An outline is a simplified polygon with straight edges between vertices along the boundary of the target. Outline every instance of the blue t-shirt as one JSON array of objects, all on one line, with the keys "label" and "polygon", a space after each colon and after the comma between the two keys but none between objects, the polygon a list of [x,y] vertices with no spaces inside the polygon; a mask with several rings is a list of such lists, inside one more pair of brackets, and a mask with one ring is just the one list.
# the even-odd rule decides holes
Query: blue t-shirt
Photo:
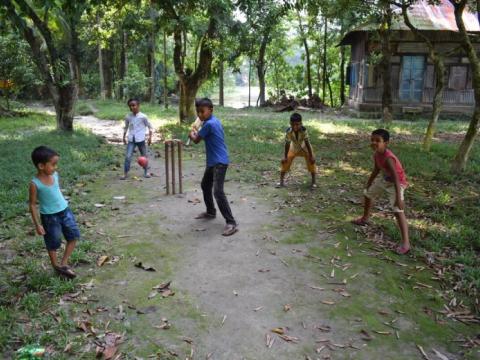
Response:
[{"label": "blue t-shirt", "polygon": [[229,165],[229,159],[227,147],[225,143],[224,137],[224,133],[222,125],[216,117],[212,115],[207,121],[205,121],[201,129],[198,134],[205,142],[207,165],[207,167],[211,167],[220,164]]}]

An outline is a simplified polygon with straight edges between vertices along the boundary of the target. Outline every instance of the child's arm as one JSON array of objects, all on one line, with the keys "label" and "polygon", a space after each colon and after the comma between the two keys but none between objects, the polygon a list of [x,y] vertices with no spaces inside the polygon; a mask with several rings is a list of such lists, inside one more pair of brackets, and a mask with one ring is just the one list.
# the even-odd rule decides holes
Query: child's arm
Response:
[{"label": "child's arm", "polygon": [[368,189],[372,184],[374,180],[377,176],[379,174],[380,170],[375,163],[375,166],[367,182],[366,189]]},{"label": "child's arm", "polygon": [[189,134],[189,138],[196,144],[198,144],[202,139],[199,135],[197,131],[193,130],[191,130]]},{"label": "child's arm", "polygon": [[149,135],[148,137],[147,144],[150,146],[152,142],[153,128],[153,127],[148,119],[148,118],[145,117],[145,124],[147,128],[148,126],[149,131]]},{"label": "child's arm", "polygon": [[310,163],[315,163],[315,160],[313,154],[312,148],[308,140],[309,139],[305,139],[305,143],[307,150],[309,158]]},{"label": "child's arm", "polygon": [[127,145],[126,136],[128,130],[129,122],[127,117],[126,116],[125,121],[123,136],[123,143]]},{"label": "child's arm", "polygon": [[397,172],[395,171],[395,167],[394,160],[391,158],[387,158],[387,159],[386,163],[389,170],[393,177],[394,182],[396,191],[396,197],[395,206],[396,206],[401,210],[405,209],[404,208],[404,204],[401,198],[401,186],[399,178]]},{"label": "child's arm", "polygon": [[36,186],[32,183],[30,183],[29,190],[29,207],[35,227],[36,231],[38,235],[45,235],[45,231],[39,219],[36,202],[37,202],[37,191]]}]

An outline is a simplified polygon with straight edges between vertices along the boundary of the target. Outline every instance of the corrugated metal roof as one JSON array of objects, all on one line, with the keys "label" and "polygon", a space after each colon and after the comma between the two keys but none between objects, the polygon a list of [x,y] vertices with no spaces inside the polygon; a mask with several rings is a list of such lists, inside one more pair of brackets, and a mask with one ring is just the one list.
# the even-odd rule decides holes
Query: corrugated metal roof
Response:
[{"label": "corrugated metal roof", "polygon": [[[425,0],[421,0],[412,5],[408,10],[409,18],[412,23],[417,29],[427,31],[449,31],[458,32],[454,12],[454,8],[449,0],[440,0],[438,5],[431,5]],[[480,32],[480,27],[479,20],[476,13],[470,11],[467,7],[463,13],[463,19],[467,31],[472,32]],[[411,31],[404,22],[401,10],[397,7],[394,11],[395,16],[392,22],[392,30],[401,31]],[[347,33],[339,45],[349,44],[352,33],[357,32],[378,30],[378,24],[369,23],[360,26]]]}]

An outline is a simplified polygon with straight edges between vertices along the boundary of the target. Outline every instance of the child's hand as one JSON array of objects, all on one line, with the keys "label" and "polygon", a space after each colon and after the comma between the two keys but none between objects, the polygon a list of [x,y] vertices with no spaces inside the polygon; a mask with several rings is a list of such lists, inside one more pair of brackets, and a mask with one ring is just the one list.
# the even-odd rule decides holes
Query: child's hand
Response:
[{"label": "child's hand", "polygon": [[315,158],[313,156],[309,156],[309,161],[311,164],[315,164]]},{"label": "child's hand", "polygon": [[286,157],[282,159],[281,162],[283,164],[287,163],[287,161],[288,161]]},{"label": "child's hand", "polygon": [[45,235],[46,233],[42,225],[37,225],[36,227],[36,231],[38,235]]},{"label": "child's hand", "polygon": [[123,144],[125,144],[126,146],[127,142],[125,136],[124,138],[123,136]]},{"label": "child's hand", "polygon": [[152,143],[152,138],[150,137],[149,136],[147,144],[150,146]]}]

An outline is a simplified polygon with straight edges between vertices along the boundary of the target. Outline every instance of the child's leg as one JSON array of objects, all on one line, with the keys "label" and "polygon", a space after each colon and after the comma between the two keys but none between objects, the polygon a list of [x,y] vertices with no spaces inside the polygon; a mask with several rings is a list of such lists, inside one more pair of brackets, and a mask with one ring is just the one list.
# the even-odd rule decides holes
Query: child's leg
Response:
[{"label": "child's leg", "polygon": [[76,240],[71,240],[73,241],[67,241],[66,247],[65,250],[61,263],[62,266],[64,266],[68,265],[68,261],[72,253],[75,248],[76,244]]},{"label": "child's leg", "polygon": [[401,233],[402,241],[402,246],[404,250],[406,250],[410,249],[410,247],[408,225],[405,214],[402,210],[402,212],[395,212],[395,217]]},{"label": "child's leg", "polygon": [[[148,157],[147,154],[146,142],[144,141],[136,144],[140,152],[141,156]],[[144,177],[150,177],[148,174],[148,162],[147,165],[143,168],[144,170]]]},{"label": "child's leg", "polygon": [[287,160],[281,163],[280,182],[279,186],[284,186],[284,181],[286,173],[290,170],[291,165],[296,155],[293,151],[289,151],[287,155]]},{"label": "child's leg", "polygon": [[212,190],[213,192],[214,176],[214,167],[207,167],[203,176],[201,184],[204,200],[206,206],[207,214],[215,216],[216,210],[214,204],[213,195]]},{"label": "child's leg", "polygon": [[55,250],[48,250],[47,249],[48,253],[51,263],[52,267],[55,268],[58,266],[57,257],[57,251]]},{"label": "child's leg", "polygon": [[234,218],[227,198],[224,192],[224,184],[226,173],[228,166],[226,165],[216,165],[214,168],[214,194],[216,202],[222,215],[225,219],[227,224],[236,225],[236,222]]},{"label": "child's leg", "polygon": [[132,159],[134,149],[135,147],[135,143],[131,142],[128,142],[127,147],[125,160],[124,165],[124,177],[126,178],[130,169],[131,157]]},{"label": "child's leg", "polygon": [[373,201],[369,197],[365,196],[364,197],[364,205],[363,214],[362,218],[367,221],[370,216],[370,213]]}]

